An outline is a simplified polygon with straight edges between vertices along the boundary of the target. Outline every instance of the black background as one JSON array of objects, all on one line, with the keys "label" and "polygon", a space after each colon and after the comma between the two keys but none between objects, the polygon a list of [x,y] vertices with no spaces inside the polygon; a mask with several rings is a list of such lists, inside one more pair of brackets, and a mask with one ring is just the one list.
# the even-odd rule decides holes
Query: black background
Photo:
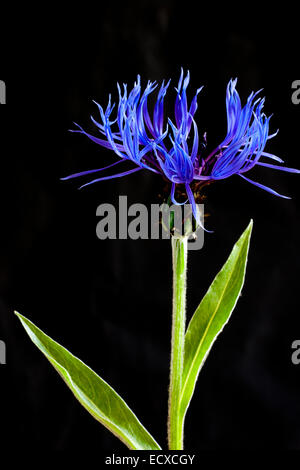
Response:
[{"label": "black background", "polygon": [[[266,114],[273,114],[271,129],[280,129],[278,136],[268,143],[267,150],[283,158],[289,167],[299,167],[299,127],[300,107],[291,103],[291,83],[299,78],[297,20],[296,12],[280,12],[277,18],[263,15],[254,9],[242,12],[237,22],[229,6],[224,13],[218,9],[211,15],[187,2],[142,0],[106,5],[73,7],[64,13],[61,8],[19,11],[2,34],[1,80],[6,80],[8,104],[0,107],[1,143],[0,337],[7,345],[7,365],[0,365],[2,442],[54,451],[73,449],[122,452],[124,446],[83,409],[41,354],[30,341],[13,313],[16,308],[93,368],[116,389],[162,446],[166,448],[166,427],[171,308],[171,255],[168,241],[97,240],[95,231],[97,206],[104,202],[117,204],[119,195],[128,195],[128,202],[156,203],[163,186],[158,176],[143,172],[117,180],[103,182],[78,192],[79,181],[61,182],[59,178],[73,172],[106,165],[112,162],[112,154],[83,136],[67,133],[74,120],[91,130],[89,114],[97,115],[93,99],[105,105],[109,92],[116,98],[116,82],[133,84],[137,74],[141,74],[143,81],[169,79],[176,86],[181,66],[191,71],[190,93],[203,84],[196,119],[201,132],[207,131],[209,148],[214,148],[223,138],[226,131],[225,90],[229,79],[237,76],[240,95],[244,101],[252,90],[264,89]],[[252,172],[252,177],[293,198],[289,201],[277,198],[236,177],[213,184],[207,191],[207,226],[215,232],[206,235],[204,249],[190,253],[188,279],[188,319],[227,257],[232,246],[253,217],[254,226],[245,287],[231,320],[214,346],[201,374],[186,422],[185,445],[189,450],[300,449],[299,367],[291,363],[291,343],[300,337],[299,294],[299,236],[300,176],[259,168]]]}]

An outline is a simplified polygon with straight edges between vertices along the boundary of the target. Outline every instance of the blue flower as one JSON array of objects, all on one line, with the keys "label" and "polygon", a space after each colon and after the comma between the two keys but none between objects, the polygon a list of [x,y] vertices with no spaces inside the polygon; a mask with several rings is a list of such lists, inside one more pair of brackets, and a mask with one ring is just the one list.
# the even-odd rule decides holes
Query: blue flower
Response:
[{"label": "blue flower", "polygon": [[289,197],[281,195],[272,189],[248,178],[243,175],[257,165],[293,173],[300,173],[299,170],[260,161],[261,156],[279,163],[284,163],[279,157],[264,151],[267,141],[277,135],[277,132],[269,135],[269,125],[270,117],[267,118],[263,111],[264,99],[260,98],[255,99],[261,90],[255,93],[251,93],[244,107],[241,106],[241,101],[236,88],[237,79],[230,81],[227,87],[226,99],[227,117],[227,135],[221,144],[203,160],[198,173],[194,178],[200,180],[207,175],[208,179],[213,180],[224,179],[236,174],[253,184],[275,195],[289,199]]},{"label": "blue flower", "polygon": [[225,139],[210,153],[205,156],[206,144],[200,145],[198,130],[194,117],[197,107],[197,98],[202,87],[197,90],[189,106],[186,93],[190,78],[189,72],[184,76],[182,69],[176,92],[174,116],[175,120],[168,118],[166,124],[164,118],[164,101],[170,82],[162,84],[158,92],[153,111],[150,116],[148,109],[148,97],[157,87],[156,82],[149,82],[142,92],[140,76],[138,76],[133,88],[128,95],[127,85],[123,84],[123,90],[118,84],[119,100],[114,119],[111,114],[116,106],[111,104],[111,95],[105,110],[97,103],[101,121],[91,118],[102,138],[90,134],[77,124],[78,129],[71,131],[82,133],[97,144],[113,151],[120,158],[115,162],[103,168],[85,171],[67,176],[64,180],[90,174],[108,169],[123,162],[130,161],[135,165],[131,169],[110,175],[94,179],[81,187],[105,180],[124,176],[145,169],[164,176],[171,182],[171,199],[174,204],[181,204],[175,200],[176,184],[183,184],[197,222],[200,223],[194,196],[190,184],[194,182],[204,182],[224,179],[236,174],[253,184],[275,195],[286,198],[270,188],[248,178],[244,174],[257,165],[293,173],[300,173],[300,171],[271,163],[262,162],[261,158],[283,163],[279,157],[264,151],[267,141],[278,133],[269,134],[269,118],[263,112],[264,99],[256,96],[261,92],[251,93],[243,108],[236,87],[237,80],[230,80],[227,87],[226,98],[227,120],[227,133]]}]

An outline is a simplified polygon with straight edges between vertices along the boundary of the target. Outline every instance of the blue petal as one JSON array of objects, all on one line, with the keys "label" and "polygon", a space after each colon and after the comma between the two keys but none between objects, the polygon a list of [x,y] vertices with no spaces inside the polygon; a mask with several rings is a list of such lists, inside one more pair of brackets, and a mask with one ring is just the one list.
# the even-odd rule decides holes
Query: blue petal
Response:
[{"label": "blue petal", "polygon": [[186,204],[187,200],[184,202],[180,203],[176,201],[174,196],[175,194],[175,189],[176,183],[172,183],[171,191],[171,195],[170,193],[172,203],[176,205],[182,205]]},{"label": "blue petal", "polygon": [[83,185],[78,188],[81,189],[84,187],[95,183],[98,182],[111,179],[122,177],[138,171],[142,169],[139,167],[128,171],[117,174],[96,179]]},{"label": "blue petal", "polygon": [[272,194],[280,197],[286,199],[291,199],[290,197],[283,195],[280,194],[274,190],[266,186],[252,180],[251,180],[243,175],[241,174],[238,175],[241,177],[252,184]]},{"label": "blue petal", "polygon": [[105,167],[98,169],[89,170],[73,174],[70,175],[66,177],[60,178],[62,180],[67,180],[90,174],[108,169],[124,161],[125,160],[120,160],[118,161],[113,163]]},{"label": "blue petal", "polygon": [[259,161],[255,164],[258,165],[266,167],[273,169],[279,170],[292,173],[296,173],[299,174],[300,172],[300,170],[292,168],[276,165],[265,163]]},{"label": "blue petal", "polygon": [[210,231],[206,229],[205,228],[202,224],[196,204],[193,193],[189,185],[187,184],[185,185],[189,201],[192,207],[192,211],[195,219],[198,225],[205,231],[209,233],[213,233],[213,231]]}]

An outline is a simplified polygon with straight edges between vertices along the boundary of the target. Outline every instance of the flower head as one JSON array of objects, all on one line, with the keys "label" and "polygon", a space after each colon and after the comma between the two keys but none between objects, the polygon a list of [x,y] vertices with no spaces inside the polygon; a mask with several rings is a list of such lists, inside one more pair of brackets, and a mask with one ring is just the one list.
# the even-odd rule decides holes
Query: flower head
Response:
[{"label": "flower head", "polygon": [[187,98],[187,89],[190,79],[189,71],[184,78],[182,69],[176,92],[174,119],[164,120],[164,101],[170,82],[162,84],[158,91],[153,111],[150,116],[148,108],[148,98],[157,87],[157,83],[148,81],[146,88],[142,91],[140,76],[138,76],[133,88],[128,94],[127,85],[123,84],[123,89],[118,85],[119,99],[115,117],[111,117],[116,104],[111,104],[111,95],[105,110],[97,103],[101,121],[91,118],[102,137],[95,137],[76,124],[78,129],[71,131],[84,134],[94,142],[113,151],[120,158],[115,162],[103,168],[85,171],[71,175],[62,179],[69,179],[105,170],[126,161],[131,161],[135,167],[125,171],[94,179],[81,187],[105,180],[124,176],[140,170],[148,170],[163,176],[171,182],[171,199],[174,204],[179,204],[175,199],[176,184],[184,184],[196,221],[200,223],[194,196],[190,186],[193,181],[212,181],[227,178],[236,174],[253,184],[275,195],[286,198],[270,188],[248,178],[244,174],[257,165],[299,174],[299,170],[261,161],[261,158],[283,163],[279,157],[264,151],[267,141],[278,133],[269,134],[269,118],[263,113],[264,99],[256,97],[261,92],[251,93],[243,108],[236,87],[237,80],[230,80],[227,87],[226,98],[227,120],[227,133],[225,139],[209,155],[205,155],[205,145],[200,146],[198,130],[194,117],[197,107],[197,97],[202,88],[198,89],[189,106]]}]

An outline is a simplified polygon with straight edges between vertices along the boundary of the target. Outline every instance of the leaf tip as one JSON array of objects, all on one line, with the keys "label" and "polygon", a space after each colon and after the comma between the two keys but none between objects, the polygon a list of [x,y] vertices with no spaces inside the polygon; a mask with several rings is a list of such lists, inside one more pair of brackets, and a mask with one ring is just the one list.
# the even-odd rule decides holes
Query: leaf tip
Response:
[{"label": "leaf tip", "polygon": [[26,322],[28,322],[27,318],[25,317],[17,311],[15,310],[14,309],[14,313],[18,318],[23,326],[25,326]]},{"label": "leaf tip", "polygon": [[252,233],[253,223],[253,219],[251,218],[249,223],[242,236],[245,235],[243,236],[247,235],[245,236],[250,237],[251,233]]}]

